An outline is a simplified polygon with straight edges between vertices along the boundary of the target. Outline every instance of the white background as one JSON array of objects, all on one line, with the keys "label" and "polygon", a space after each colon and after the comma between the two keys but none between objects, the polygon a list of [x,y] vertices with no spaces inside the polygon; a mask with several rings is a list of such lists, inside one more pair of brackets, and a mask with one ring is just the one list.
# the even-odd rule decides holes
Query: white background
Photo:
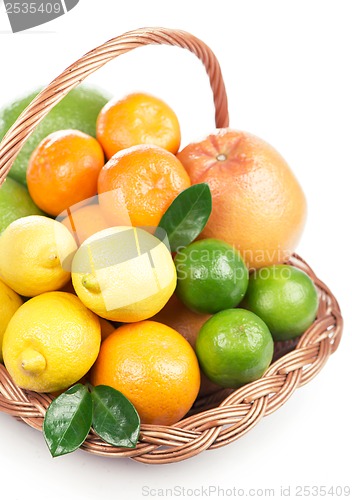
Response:
[{"label": "white background", "polygon": [[[280,410],[262,420],[253,430],[236,442],[218,450],[205,452],[192,459],[171,465],[149,466],[125,459],[105,459],[80,451],[68,456],[52,459],[40,433],[4,414],[0,414],[0,460],[1,490],[8,500],[57,499],[140,499],[148,488],[172,488],[176,486],[194,489],[210,485],[222,488],[274,488],[280,499],[280,486],[291,487],[291,498],[297,485],[339,486],[351,483],[351,318],[351,178],[352,104],[351,99],[352,5],[350,1],[274,0],[159,1],[155,0],[81,0],[78,6],[66,15],[47,24],[19,34],[12,34],[3,7],[0,11],[0,104],[51,80],[84,53],[107,40],[128,30],[145,26],[161,26],[185,29],[204,40],[214,51],[220,62],[228,92],[231,126],[254,133],[271,143],[288,161],[301,183],[308,199],[309,215],[306,229],[298,250],[333,291],[339,300],[345,320],[345,330],[340,348],[314,380],[296,392]],[[210,132],[214,128],[212,99],[204,69],[194,56],[178,48],[153,47],[126,54],[89,79],[117,96],[136,90],[148,91],[166,100],[178,114],[183,132],[183,145]]]}]

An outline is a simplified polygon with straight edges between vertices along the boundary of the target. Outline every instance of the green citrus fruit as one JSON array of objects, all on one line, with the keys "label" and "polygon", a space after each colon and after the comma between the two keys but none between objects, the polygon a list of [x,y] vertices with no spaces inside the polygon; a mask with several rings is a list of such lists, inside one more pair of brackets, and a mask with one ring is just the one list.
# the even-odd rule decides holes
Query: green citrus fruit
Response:
[{"label": "green citrus fruit", "polygon": [[[108,101],[111,97],[107,93],[90,86],[80,86],[70,91],[49,113],[40,123],[26,142],[17,157],[13,165],[9,174],[10,176],[23,184],[26,184],[26,173],[29,159],[32,152],[44,138],[54,131],[68,129],[76,129],[95,137],[96,131],[96,123],[97,117],[101,109]],[[0,110],[0,141],[21,113],[30,103],[39,92],[35,91],[11,103]]]},{"label": "green citrus fruit", "polygon": [[275,265],[258,269],[250,276],[247,292],[242,306],[258,315],[268,326],[274,339],[278,341],[291,339],[301,335],[312,324],[315,319],[318,307],[318,294],[313,282],[306,273],[290,265]]},{"label": "green citrus fruit", "polygon": [[258,316],[251,312],[243,309],[238,308],[221,311],[210,318],[201,328],[196,341],[196,352],[201,368],[209,379],[220,386],[236,388],[260,378],[264,373],[270,364],[272,359],[274,346],[273,339],[267,326]]},{"label": "green citrus fruit", "polygon": [[248,283],[248,271],[239,252],[230,245],[220,240],[214,239],[204,239],[193,243],[180,251],[175,258],[175,262],[178,278],[176,293],[180,299],[187,307],[196,312],[213,314],[219,311],[237,306],[244,297]]},{"label": "green citrus fruit", "polygon": [[0,234],[4,231],[9,224],[22,217],[30,215],[45,215],[33,202],[26,187],[12,179],[7,177],[0,188]]}]

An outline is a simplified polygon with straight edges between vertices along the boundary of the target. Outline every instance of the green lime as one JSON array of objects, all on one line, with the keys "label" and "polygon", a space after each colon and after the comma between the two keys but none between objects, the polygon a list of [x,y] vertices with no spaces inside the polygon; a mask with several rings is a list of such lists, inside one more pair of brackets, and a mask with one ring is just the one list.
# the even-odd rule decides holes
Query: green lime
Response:
[{"label": "green lime", "polygon": [[315,320],[318,307],[318,294],[313,282],[306,273],[290,265],[275,265],[259,269],[250,275],[248,289],[242,306],[257,314],[268,326],[275,341],[292,339],[302,334]]},{"label": "green lime", "polygon": [[270,364],[273,356],[274,345],[272,337],[267,326],[258,316],[251,312],[243,309],[238,308],[221,311],[210,318],[201,328],[196,341],[196,353],[201,367],[206,376],[213,382],[221,386],[236,388],[260,378],[264,373]]},{"label": "green lime", "polygon": [[[96,123],[97,117],[101,109],[108,101],[110,97],[107,93],[90,86],[79,86],[68,93],[49,113],[40,123],[26,142],[17,157],[12,167],[9,175],[22,184],[26,184],[26,172],[30,156],[33,151],[44,138],[54,131],[68,129],[76,129],[95,137],[96,133]],[[39,92],[37,91],[29,94],[4,107],[0,111],[0,141],[21,113],[29,104]]]},{"label": "green lime", "polygon": [[26,187],[12,179],[7,177],[0,188],[0,234],[4,231],[9,224],[22,217],[30,215],[45,215],[33,202]]},{"label": "green lime", "polygon": [[192,243],[180,251],[175,258],[175,263],[178,279],[176,292],[181,301],[190,309],[197,312],[214,314],[219,311],[237,306],[244,297],[248,284],[248,270],[239,252],[227,243],[216,239],[204,239]]}]

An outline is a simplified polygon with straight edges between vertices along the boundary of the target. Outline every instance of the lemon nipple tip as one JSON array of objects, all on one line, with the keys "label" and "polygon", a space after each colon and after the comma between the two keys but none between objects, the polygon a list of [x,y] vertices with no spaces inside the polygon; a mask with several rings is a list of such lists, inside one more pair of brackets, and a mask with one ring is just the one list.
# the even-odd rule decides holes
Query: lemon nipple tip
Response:
[{"label": "lemon nipple tip", "polygon": [[21,361],[21,366],[23,370],[29,373],[34,375],[42,373],[46,367],[46,361],[44,356],[39,352],[31,348],[28,348],[22,352]]},{"label": "lemon nipple tip", "polygon": [[88,274],[82,277],[82,285],[89,291],[95,293],[100,293],[101,289],[99,283],[97,279],[94,275],[90,274]]}]

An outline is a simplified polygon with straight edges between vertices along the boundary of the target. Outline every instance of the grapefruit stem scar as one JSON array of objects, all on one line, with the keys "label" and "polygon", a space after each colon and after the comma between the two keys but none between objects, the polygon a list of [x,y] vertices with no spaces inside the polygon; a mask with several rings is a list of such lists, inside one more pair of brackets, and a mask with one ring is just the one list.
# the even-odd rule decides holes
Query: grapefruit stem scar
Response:
[{"label": "grapefruit stem scar", "polygon": [[227,157],[225,154],[221,153],[218,155],[217,155],[216,159],[219,161],[226,161]]}]

